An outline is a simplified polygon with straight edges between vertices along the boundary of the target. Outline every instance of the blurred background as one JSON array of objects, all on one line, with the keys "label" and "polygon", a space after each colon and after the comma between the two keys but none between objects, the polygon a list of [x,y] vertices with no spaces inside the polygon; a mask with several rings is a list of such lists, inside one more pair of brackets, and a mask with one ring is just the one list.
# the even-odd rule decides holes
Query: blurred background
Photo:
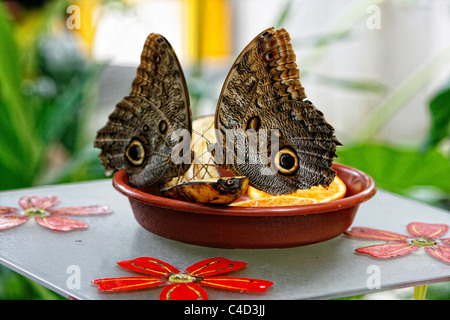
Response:
[{"label": "blurred background", "polygon": [[[115,104],[128,94],[139,63],[143,44],[148,34],[154,32],[164,35],[174,47],[186,75],[194,117],[213,113],[226,75],[240,51],[259,33],[268,27],[285,28],[290,33],[300,71],[301,81],[308,97],[325,115],[326,119],[335,127],[337,136],[344,146],[339,148],[337,161],[360,169],[371,174],[379,188],[450,210],[450,0],[166,0],[29,0],[31,1],[0,1],[0,190],[105,178],[104,171],[97,157],[99,150],[93,148],[95,133],[105,123]],[[1,266],[0,271],[0,299],[59,299],[57,295]],[[426,298],[450,299],[450,283],[430,285]],[[412,298],[412,290],[391,292],[385,297],[403,299]],[[352,298],[372,299],[376,295]]]}]

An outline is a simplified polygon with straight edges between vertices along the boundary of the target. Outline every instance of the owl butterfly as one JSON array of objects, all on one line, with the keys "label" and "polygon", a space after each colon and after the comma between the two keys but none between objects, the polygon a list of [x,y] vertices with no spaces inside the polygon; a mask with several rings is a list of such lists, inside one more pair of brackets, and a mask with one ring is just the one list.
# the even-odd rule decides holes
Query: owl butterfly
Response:
[{"label": "owl butterfly", "polygon": [[335,174],[331,167],[338,141],[334,135],[334,128],[324,120],[323,114],[307,99],[299,79],[295,55],[290,41],[290,37],[286,30],[270,28],[261,33],[251,41],[238,57],[231,69],[224,83],[215,113],[215,124],[219,149],[223,150],[223,154],[216,155],[217,161],[225,168],[238,175],[248,176],[250,185],[271,194],[285,194],[319,185],[327,186],[333,181]]},{"label": "owl butterfly", "polygon": [[185,172],[189,165],[190,161],[180,162],[173,162],[171,156],[172,152],[181,141],[173,138],[181,131],[190,135],[192,128],[192,123],[188,92],[183,72],[175,53],[168,41],[159,34],[150,34],[147,38],[141,56],[141,61],[129,95],[125,97],[116,105],[115,109],[110,115],[107,124],[97,132],[94,146],[103,150],[99,157],[108,175],[123,168],[127,173],[130,184],[142,188],[158,183],[162,183]]}]

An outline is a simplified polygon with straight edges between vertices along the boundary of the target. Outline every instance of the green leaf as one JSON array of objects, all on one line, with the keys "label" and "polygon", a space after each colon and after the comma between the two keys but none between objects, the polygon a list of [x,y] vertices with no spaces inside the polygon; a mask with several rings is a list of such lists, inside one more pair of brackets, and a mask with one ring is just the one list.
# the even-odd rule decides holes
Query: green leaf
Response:
[{"label": "green leaf", "polygon": [[408,190],[417,186],[429,186],[440,189],[446,193],[450,193],[450,166],[449,159],[435,149],[431,149],[425,153],[419,151],[414,149],[406,149],[393,147],[385,145],[367,144],[359,144],[338,150],[338,162],[354,167],[363,171],[370,175],[375,181],[378,187],[386,190],[405,195],[408,195]]},{"label": "green leaf", "polygon": [[426,148],[432,148],[438,145],[439,142],[444,139],[450,137],[450,81],[430,102],[429,109],[432,121],[428,136],[426,143]]},{"label": "green leaf", "polygon": [[385,91],[386,87],[382,83],[375,81],[363,79],[348,79],[329,76],[329,75],[314,73],[314,77],[320,82],[325,84],[350,90],[362,91],[378,93]]},{"label": "green leaf", "polygon": [[284,6],[282,12],[281,12],[279,17],[278,17],[276,22],[275,25],[277,29],[282,27],[283,25],[286,21],[292,10],[292,0],[289,0]]},{"label": "green leaf", "polygon": [[35,133],[35,126],[29,109],[21,91],[22,79],[22,66],[19,60],[19,50],[13,36],[14,32],[13,27],[4,4],[0,2],[0,60],[2,63],[0,70],[0,134],[1,139],[0,158],[0,170],[2,177],[0,184],[1,189],[12,187],[23,187],[28,186],[32,183],[35,172],[40,165],[42,158],[42,144]]}]

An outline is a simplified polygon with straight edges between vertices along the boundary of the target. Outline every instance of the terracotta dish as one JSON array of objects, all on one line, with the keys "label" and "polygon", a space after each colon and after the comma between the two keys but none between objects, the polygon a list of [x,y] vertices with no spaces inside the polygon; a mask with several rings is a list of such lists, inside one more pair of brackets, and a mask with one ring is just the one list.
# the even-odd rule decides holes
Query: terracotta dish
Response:
[{"label": "terracotta dish", "polygon": [[345,197],[331,202],[300,206],[259,208],[255,207],[235,207],[199,204],[162,197],[157,187],[141,190],[130,186],[125,171],[118,171],[113,178],[113,186],[120,192],[129,198],[132,210],[137,221],[143,228],[159,236],[186,243],[210,247],[231,248],[280,248],[302,246],[327,240],[338,236],[350,227],[360,204],[370,199],[376,193],[376,187],[373,179],[362,171],[340,164],[334,164],[333,167],[347,186],[347,192]]}]

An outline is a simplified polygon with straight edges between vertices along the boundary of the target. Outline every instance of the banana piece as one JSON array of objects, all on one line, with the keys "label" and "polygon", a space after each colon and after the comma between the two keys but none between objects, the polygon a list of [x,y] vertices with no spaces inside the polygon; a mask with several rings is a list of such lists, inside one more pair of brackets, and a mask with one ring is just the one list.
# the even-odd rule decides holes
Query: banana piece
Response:
[{"label": "banana piece", "polygon": [[248,187],[248,178],[243,176],[239,177],[233,177],[213,178],[189,181],[166,188],[161,190],[163,195],[174,199],[207,204],[217,204],[226,205],[232,203],[244,194]]}]

